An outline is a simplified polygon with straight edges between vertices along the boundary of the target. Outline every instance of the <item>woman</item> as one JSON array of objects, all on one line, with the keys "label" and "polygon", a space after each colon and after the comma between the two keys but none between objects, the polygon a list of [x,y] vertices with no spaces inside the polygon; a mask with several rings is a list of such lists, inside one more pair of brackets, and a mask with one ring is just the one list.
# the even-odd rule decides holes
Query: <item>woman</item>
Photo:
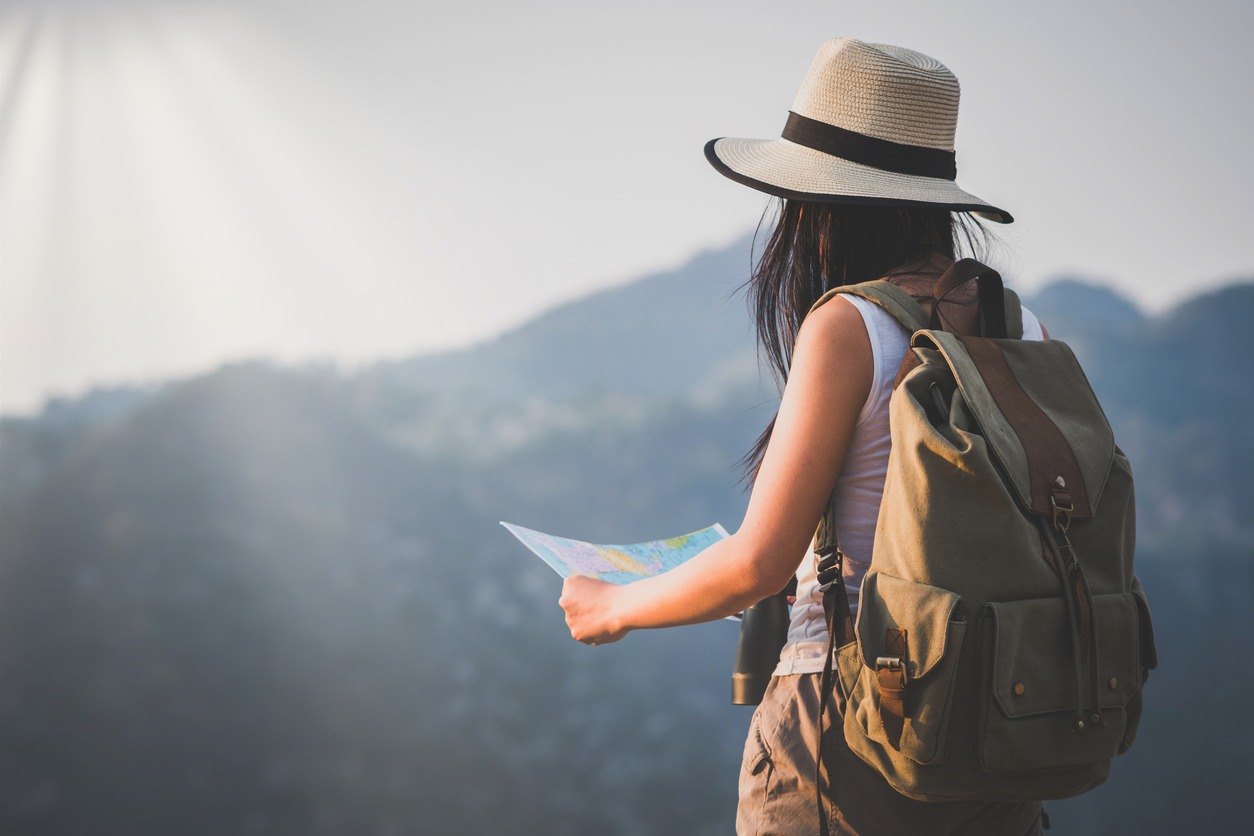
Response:
[{"label": "woman", "polygon": [[[841,38],[824,44],[806,76],[780,140],[718,139],[707,145],[706,156],[721,174],[784,200],[779,218],[750,283],[760,343],[785,386],[778,413],[748,457],[754,488],[739,532],[671,572],[622,587],[576,576],[566,581],[561,600],[573,638],[592,646],[617,641],[632,630],[704,622],[738,612],[797,578],[797,598],[786,645],[765,698],[753,717],[742,766],[738,833],[814,834],[820,829],[814,785],[820,678],[828,643],[810,540],[829,498],[834,496],[846,584],[852,602],[869,560],[889,451],[888,402],[894,378],[907,349],[909,333],[882,309],[857,297],[839,295],[810,310],[829,288],[887,277],[928,306],[933,283],[961,252],[982,244],[982,229],[966,212],[1008,224],[1011,215],[957,188],[952,150],[958,103],[958,82],[943,64],[911,50]],[[1036,833],[1039,828],[1039,803],[924,803],[900,795],[836,739],[836,790],[826,817],[834,833]],[[979,318],[973,288],[964,288],[941,304],[940,316],[950,330],[972,333]],[[1042,338],[1040,323],[1024,311],[1024,338]]]}]

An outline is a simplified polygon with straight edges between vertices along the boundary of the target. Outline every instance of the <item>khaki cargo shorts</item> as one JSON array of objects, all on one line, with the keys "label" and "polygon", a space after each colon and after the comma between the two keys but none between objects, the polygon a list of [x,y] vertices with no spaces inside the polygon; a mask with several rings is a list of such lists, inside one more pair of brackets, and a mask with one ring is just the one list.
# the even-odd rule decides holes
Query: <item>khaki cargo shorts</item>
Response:
[{"label": "khaki cargo shorts", "polygon": [[[773,677],[751,721],[740,775],[736,833],[740,836],[814,836],[820,831],[815,786],[820,673]],[[920,802],[898,794],[877,772],[848,750],[839,727],[829,730],[835,747],[836,793],[829,801],[829,821],[832,833],[871,836],[1040,836],[1041,808],[1040,802]],[[843,697],[837,694],[837,710],[843,715]]]}]

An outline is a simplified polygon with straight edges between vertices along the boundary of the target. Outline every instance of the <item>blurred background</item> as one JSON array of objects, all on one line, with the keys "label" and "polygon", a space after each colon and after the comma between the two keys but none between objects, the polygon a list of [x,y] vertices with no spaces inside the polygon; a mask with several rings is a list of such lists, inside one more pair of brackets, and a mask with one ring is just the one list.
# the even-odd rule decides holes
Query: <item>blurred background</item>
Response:
[{"label": "blurred background", "polygon": [[495,523],[500,519],[597,542],[634,542],[739,521],[746,501],[736,463],[774,411],[775,389],[756,361],[741,288],[766,198],[717,176],[700,155],[713,136],[775,137],[818,44],[837,34],[906,45],[944,60],[963,82],[958,181],[1016,216],[992,259],[1038,315],[1079,353],[1138,476],[1138,565],[1155,611],[1160,656],[1138,741],[1099,791],[1048,806],[1058,833],[1107,834],[1239,829],[1238,805],[1254,786],[1248,643],[1254,636],[1254,437],[1248,431],[1254,387],[1243,338],[1254,319],[1250,73],[1243,56],[1254,8],[1244,3],[1056,2],[1038,10],[995,3],[860,2],[406,3],[389,0],[0,0],[0,834],[331,834],[518,833],[722,834],[731,831],[747,709],[728,705],[736,627],[723,623],[641,634],[594,652],[569,640],[556,603],[560,580]]}]

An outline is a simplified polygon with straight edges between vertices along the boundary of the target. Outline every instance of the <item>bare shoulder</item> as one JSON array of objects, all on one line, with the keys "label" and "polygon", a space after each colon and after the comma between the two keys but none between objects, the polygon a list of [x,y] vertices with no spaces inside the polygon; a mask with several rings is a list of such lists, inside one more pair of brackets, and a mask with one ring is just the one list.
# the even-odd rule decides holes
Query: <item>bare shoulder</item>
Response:
[{"label": "bare shoulder", "polygon": [[874,359],[870,338],[860,312],[848,299],[838,296],[808,313],[798,334],[788,381],[807,389],[812,393],[824,393],[845,400],[854,399],[860,404],[869,390],[873,374]]},{"label": "bare shoulder", "polygon": [[798,334],[796,354],[838,352],[847,361],[864,353],[868,360],[871,356],[870,339],[861,314],[849,298],[837,295],[806,315]]}]

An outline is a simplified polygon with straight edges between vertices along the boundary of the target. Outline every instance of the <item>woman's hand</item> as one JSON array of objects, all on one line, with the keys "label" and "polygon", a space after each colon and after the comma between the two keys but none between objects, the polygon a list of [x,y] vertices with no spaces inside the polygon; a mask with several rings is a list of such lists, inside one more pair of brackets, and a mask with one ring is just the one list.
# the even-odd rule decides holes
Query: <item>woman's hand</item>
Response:
[{"label": "woman's hand", "polygon": [[629,632],[620,625],[612,615],[616,598],[621,588],[607,582],[579,575],[572,575],[565,580],[559,604],[566,613],[566,620],[573,638],[588,645],[598,645],[616,642]]}]

